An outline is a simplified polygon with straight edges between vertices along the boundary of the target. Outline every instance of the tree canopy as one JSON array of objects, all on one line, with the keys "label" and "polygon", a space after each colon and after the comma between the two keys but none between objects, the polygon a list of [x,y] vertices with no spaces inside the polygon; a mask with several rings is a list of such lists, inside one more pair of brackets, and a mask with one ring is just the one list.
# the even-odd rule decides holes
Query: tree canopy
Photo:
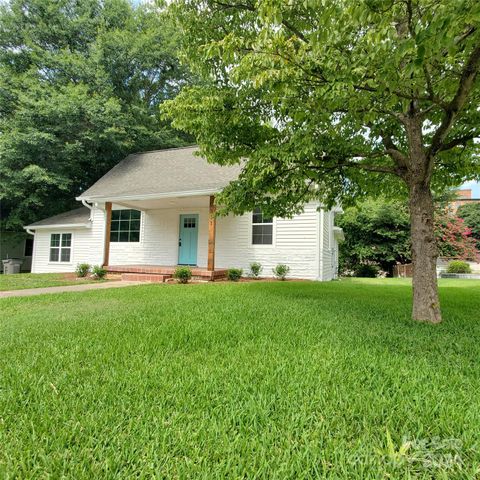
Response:
[{"label": "tree canopy", "polygon": [[299,211],[306,200],[317,199],[329,205],[341,200],[345,205],[368,194],[403,195],[409,197],[414,269],[413,318],[441,322],[436,276],[436,250],[433,221],[434,205],[432,191],[461,184],[463,180],[480,177],[478,146],[474,139],[480,137],[480,88],[477,74],[480,68],[480,9],[477,0],[444,1],[420,0],[272,0],[266,1],[244,0],[174,0],[170,10],[182,33],[182,51],[189,64],[204,80],[203,84],[184,89],[165,109],[175,126],[195,135],[204,155],[211,161],[226,164],[247,160],[239,180],[232,183],[218,200],[224,211],[243,212],[260,205],[268,214],[288,215]]},{"label": "tree canopy", "polygon": [[188,79],[187,71],[180,66],[176,57],[176,41],[170,21],[153,8],[145,7],[134,8],[127,0],[58,0],[13,0],[0,7],[0,195],[3,228],[16,229],[29,222],[69,208],[75,204],[74,197],[90,185],[130,152],[183,145],[189,137],[173,129],[168,122],[160,118],[158,107],[165,99],[172,98]]},{"label": "tree canopy", "polygon": [[[460,2],[402,1],[310,0],[305,2],[236,0],[208,0],[204,2],[177,0],[172,5],[172,15],[181,27],[184,56],[190,66],[203,76],[205,84],[184,89],[174,101],[167,104],[167,112],[177,126],[195,135],[203,153],[212,161],[226,164],[249,158],[241,179],[226,190],[221,202],[231,211],[242,212],[260,204],[278,214],[288,214],[298,210],[307,198],[318,198],[330,204],[341,198],[344,204],[373,191],[391,194],[406,194],[405,178],[415,176],[409,161],[412,145],[406,121],[412,117],[420,125],[421,145],[430,157],[428,168],[434,186],[457,186],[464,179],[480,175],[477,145],[471,140],[480,134],[479,90],[476,75],[480,61],[479,25],[480,17],[478,2],[470,0]],[[322,188],[307,188],[314,183]]]}]

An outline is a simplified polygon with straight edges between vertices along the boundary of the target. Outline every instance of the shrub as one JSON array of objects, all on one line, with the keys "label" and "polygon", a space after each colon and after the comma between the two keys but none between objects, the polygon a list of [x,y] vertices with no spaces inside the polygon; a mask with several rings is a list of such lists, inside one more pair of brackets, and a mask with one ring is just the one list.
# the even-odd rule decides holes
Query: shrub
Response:
[{"label": "shrub", "polygon": [[262,265],[258,262],[254,262],[250,264],[250,276],[254,278],[258,278],[263,269]]},{"label": "shrub", "polygon": [[278,264],[277,266],[272,269],[274,276],[278,279],[284,281],[290,270],[290,267],[284,264]]},{"label": "shrub", "polygon": [[107,272],[107,270],[101,266],[97,265],[94,265],[92,269],[92,273],[94,277],[95,278],[99,280],[104,278],[106,276]]},{"label": "shrub", "polygon": [[377,265],[365,264],[360,264],[355,267],[354,272],[355,277],[374,278],[378,276],[379,272],[379,268]]},{"label": "shrub", "polygon": [[227,272],[227,276],[228,280],[233,281],[237,281],[241,278],[243,274],[243,270],[239,268],[229,268]]},{"label": "shrub", "polygon": [[455,260],[454,261],[450,261],[447,268],[447,273],[464,274],[472,273],[471,272],[471,268],[470,266],[467,262]]},{"label": "shrub", "polygon": [[190,267],[186,266],[180,266],[178,267],[177,267],[173,275],[174,278],[177,279],[179,283],[185,284],[189,282],[191,280],[192,276],[192,271]]},{"label": "shrub", "polygon": [[88,273],[89,273],[91,268],[90,264],[86,263],[79,263],[76,268],[75,272],[76,272],[77,277],[86,277]]}]

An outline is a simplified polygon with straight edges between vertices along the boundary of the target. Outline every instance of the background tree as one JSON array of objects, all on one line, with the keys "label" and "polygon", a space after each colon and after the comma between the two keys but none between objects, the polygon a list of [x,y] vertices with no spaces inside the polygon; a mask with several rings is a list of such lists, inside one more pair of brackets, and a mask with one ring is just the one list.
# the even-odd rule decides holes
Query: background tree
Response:
[{"label": "background tree", "polygon": [[410,223],[407,205],[403,202],[397,201],[389,201],[381,199],[367,199],[356,206],[346,208],[343,214],[339,215],[337,223],[345,231],[345,241],[340,244],[340,264],[342,270],[354,270],[360,265],[365,263],[378,265],[382,270],[392,274],[394,266],[398,263],[409,263],[411,258],[410,229]]},{"label": "background tree", "polygon": [[437,250],[435,246],[432,191],[440,186],[461,184],[464,179],[478,177],[480,168],[474,137],[480,136],[478,71],[480,66],[480,8],[477,0],[434,2],[430,0],[309,0],[305,1],[275,0],[266,1],[244,0],[175,0],[171,7],[172,17],[176,19],[183,34],[183,52],[191,67],[203,77],[204,85],[185,89],[166,109],[175,126],[195,135],[204,155],[211,161],[223,164],[248,159],[239,180],[227,188],[219,200],[227,210],[240,213],[259,205],[271,214],[289,215],[299,211],[304,201],[314,198],[331,205],[339,198],[345,204],[365,194],[408,195],[411,220],[412,252],[414,267],[413,292],[413,319],[441,322],[436,275]]},{"label": "background tree", "polygon": [[464,220],[466,226],[470,228],[471,232],[471,236],[476,240],[476,246],[480,251],[480,203],[471,203],[460,206],[457,211],[457,215]]},{"label": "background tree", "polygon": [[183,145],[188,137],[176,131],[160,117],[158,107],[165,99],[172,98],[188,78],[185,69],[180,67],[176,58],[176,42],[170,22],[155,9],[144,7],[135,8],[126,0],[13,0],[0,6],[0,191],[2,228],[18,229],[27,223],[78,205],[73,199],[130,152]]},{"label": "background tree", "polygon": [[463,219],[456,215],[452,215],[448,210],[440,209],[436,212],[435,219],[435,233],[439,252],[442,257],[452,258],[456,259],[478,261],[480,256],[476,246],[476,240],[472,235],[472,231]]},{"label": "background tree", "polygon": [[[410,221],[407,202],[403,201],[380,198],[374,199],[370,198],[359,202],[354,206],[346,208],[343,214],[339,216],[337,222],[343,229],[345,233],[345,241],[340,244],[340,262],[342,270],[354,270],[361,264],[373,264],[378,266],[383,270],[391,274],[396,263],[410,263],[411,259],[410,230]],[[445,192],[435,198],[435,237],[439,255],[443,257],[465,260],[477,260],[480,256],[480,252],[477,247],[472,228],[457,214],[453,214],[448,206],[450,201],[454,199],[455,195],[449,192]],[[471,223],[476,222],[475,217],[471,216]]]}]

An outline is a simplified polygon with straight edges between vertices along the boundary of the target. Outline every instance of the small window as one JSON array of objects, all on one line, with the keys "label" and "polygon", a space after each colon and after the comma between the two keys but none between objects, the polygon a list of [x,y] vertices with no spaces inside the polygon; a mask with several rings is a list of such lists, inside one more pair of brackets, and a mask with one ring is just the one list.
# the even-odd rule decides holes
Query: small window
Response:
[{"label": "small window", "polygon": [[113,210],[112,215],[110,239],[111,242],[140,242],[140,236],[141,212],[137,210],[129,209],[123,210]]},{"label": "small window", "polygon": [[273,218],[264,216],[260,208],[254,210],[252,217],[252,244],[257,245],[272,245],[273,241]]},{"label": "small window", "polygon": [[56,233],[51,235],[50,250],[50,262],[70,262],[71,256],[71,247],[72,233]]},{"label": "small window", "polygon": [[25,241],[24,252],[24,256],[27,257],[31,257],[33,254],[33,238],[26,238]]},{"label": "small window", "polygon": [[196,217],[185,217],[184,219],[184,223],[183,227],[186,228],[196,228]]}]

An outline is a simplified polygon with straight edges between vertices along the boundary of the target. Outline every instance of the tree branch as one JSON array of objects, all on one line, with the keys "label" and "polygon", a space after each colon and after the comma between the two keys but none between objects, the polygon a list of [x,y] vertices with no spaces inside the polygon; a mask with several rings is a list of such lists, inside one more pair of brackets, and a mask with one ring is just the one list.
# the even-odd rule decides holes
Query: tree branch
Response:
[{"label": "tree branch", "polygon": [[455,44],[459,44],[461,43],[467,38],[471,35],[476,32],[477,29],[475,27],[471,26],[461,35],[455,40]]},{"label": "tree branch", "polygon": [[[256,8],[252,5],[248,4],[241,4],[243,3],[233,4],[227,3],[217,0],[214,3],[225,8],[245,10],[252,12],[256,12]],[[309,43],[308,40],[303,33],[294,26],[288,21],[282,18],[281,24],[295,35],[305,43]]]},{"label": "tree branch", "polygon": [[350,161],[341,161],[335,165],[328,167],[324,167],[316,165],[309,165],[308,168],[319,171],[325,173],[338,169],[345,168],[355,168],[364,170],[369,172],[378,173],[383,173],[390,174],[401,177],[401,174],[396,169],[385,166],[367,164],[363,163],[358,163]]},{"label": "tree branch", "polygon": [[465,146],[467,142],[472,140],[478,136],[478,134],[470,134],[454,139],[449,142],[442,144],[442,145],[438,151],[438,152],[445,151],[449,150],[455,147],[460,145]]},{"label": "tree branch", "polygon": [[480,45],[477,45],[472,52],[463,70],[456,94],[450,103],[445,106],[445,115],[440,125],[433,136],[431,145],[427,152],[428,157],[431,158],[442,149],[443,143],[456,117],[464,105],[473,87],[476,76],[480,67]]},{"label": "tree branch", "polygon": [[345,162],[339,165],[350,168],[356,168],[364,170],[369,172],[390,174],[401,177],[401,176],[397,170],[389,167],[383,166],[376,166],[367,164],[363,164],[352,162]]},{"label": "tree branch", "polygon": [[403,169],[408,167],[408,159],[395,145],[391,136],[387,134],[382,134],[382,140],[384,145],[386,149],[386,153],[390,156],[397,165],[399,167]]},{"label": "tree branch", "polygon": [[[436,98],[432,100],[431,96],[409,94],[396,90],[390,91],[388,88],[384,90],[388,93],[393,94],[400,98],[408,100],[417,101],[433,101],[438,102],[440,101]],[[377,93],[378,89],[374,87],[370,87],[366,85],[356,84],[353,86],[355,90],[367,91],[368,92]]]},{"label": "tree branch", "polygon": [[[275,169],[275,173],[268,178],[269,181],[275,181],[282,176],[293,172],[299,169],[304,171],[307,170],[313,170],[324,174],[329,173],[342,168],[352,168],[361,169],[369,172],[391,174],[403,178],[401,169],[397,169],[386,166],[369,164],[350,161],[340,160],[333,164],[321,165],[320,163],[330,160],[335,162],[335,158],[328,156],[318,157],[318,164],[296,162],[289,167],[281,169],[277,168]],[[376,156],[385,156],[385,152],[380,152],[373,154],[351,153],[351,156],[366,158],[373,158]]]}]

